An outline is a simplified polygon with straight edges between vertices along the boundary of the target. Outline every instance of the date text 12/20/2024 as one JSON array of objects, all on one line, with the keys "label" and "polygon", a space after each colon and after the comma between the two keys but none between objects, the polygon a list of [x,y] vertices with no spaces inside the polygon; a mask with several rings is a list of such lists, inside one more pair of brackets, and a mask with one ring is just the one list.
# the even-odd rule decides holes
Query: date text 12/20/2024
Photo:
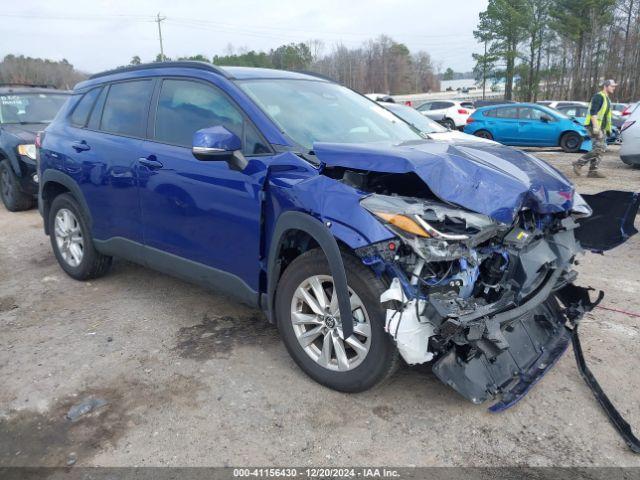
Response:
[{"label": "date text 12/20/2024", "polygon": [[233,470],[233,478],[250,477],[275,478],[279,477],[288,478],[399,478],[400,474],[397,470],[384,468],[305,468],[301,469],[293,468],[242,468]]}]

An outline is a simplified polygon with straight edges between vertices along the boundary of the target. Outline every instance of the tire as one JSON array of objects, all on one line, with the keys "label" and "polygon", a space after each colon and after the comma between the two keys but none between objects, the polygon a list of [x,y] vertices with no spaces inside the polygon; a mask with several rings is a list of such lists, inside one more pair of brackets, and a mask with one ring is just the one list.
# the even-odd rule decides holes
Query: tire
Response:
[{"label": "tire", "polygon": [[488,139],[489,140],[493,140],[493,136],[489,131],[485,130],[479,130],[475,132],[474,131],[474,136],[476,136],[480,138]]},{"label": "tire", "polygon": [[[300,305],[299,296],[294,296],[300,287],[311,278],[324,278],[326,283],[322,283],[323,287],[332,285],[329,266],[323,251],[319,249],[315,249],[298,256],[286,269],[279,282],[276,294],[276,315],[279,329],[286,347],[293,359],[306,374],[319,383],[335,390],[346,392],[360,392],[371,388],[388,378],[397,369],[399,358],[397,349],[391,338],[384,330],[385,312],[379,301],[380,295],[386,288],[382,281],[356,259],[349,256],[343,256],[347,279],[353,304],[360,302],[362,308],[354,308],[354,317],[362,321],[356,325],[357,332],[366,332],[369,324],[368,344],[366,338],[354,332],[354,335],[361,345],[368,345],[368,352],[360,357],[355,349],[338,337],[337,341],[341,343],[347,356],[351,355],[349,368],[340,370],[335,342],[335,333],[328,333],[331,355],[329,366],[322,366],[322,353],[327,335],[319,334],[306,351],[299,339],[300,332],[308,328],[305,333],[319,326],[311,324],[294,326],[292,321],[294,306]],[[327,303],[332,297],[331,290],[322,288],[327,295]],[[318,359],[313,359],[309,350],[315,350],[319,355]]]},{"label": "tire", "polygon": [[19,181],[14,172],[9,161],[5,159],[0,162],[0,196],[5,207],[10,211],[14,212],[27,210],[33,208],[35,201],[32,195],[24,193],[20,189]]},{"label": "tire", "polygon": [[444,127],[448,128],[453,131],[457,130],[456,124],[455,123],[452,119],[448,118],[444,118],[446,119],[443,119],[442,124]]},{"label": "tire", "polygon": [[569,153],[575,153],[580,151],[580,147],[582,143],[582,139],[578,133],[572,132],[567,132],[562,135],[560,141],[560,146],[564,152]]},{"label": "tire", "polygon": [[[107,273],[112,263],[112,257],[103,255],[95,249],[86,218],[78,203],[71,194],[65,193],[54,198],[49,212],[48,225],[52,248],[60,266],[68,275],[77,280],[87,280],[101,277]],[[70,247],[71,242],[75,244],[76,248]],[[60,222],[57,226],[59,216]]]}]

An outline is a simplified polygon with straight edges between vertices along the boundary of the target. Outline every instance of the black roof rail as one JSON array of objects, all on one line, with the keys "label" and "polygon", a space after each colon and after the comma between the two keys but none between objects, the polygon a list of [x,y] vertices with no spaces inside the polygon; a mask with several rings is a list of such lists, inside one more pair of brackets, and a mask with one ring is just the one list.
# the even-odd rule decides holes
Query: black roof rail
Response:
[{"label": "black roof rail", "polygon": [[233,79],[233,77],[222,69],[212,64],[198,61],[168,61],[166,62],[156,62],[137,65],[126,66],[94,74],[89,77],[89,79],[93,79],[115,74],[157,68],[192,68],[210,71],[218,74],[228,79]]}]

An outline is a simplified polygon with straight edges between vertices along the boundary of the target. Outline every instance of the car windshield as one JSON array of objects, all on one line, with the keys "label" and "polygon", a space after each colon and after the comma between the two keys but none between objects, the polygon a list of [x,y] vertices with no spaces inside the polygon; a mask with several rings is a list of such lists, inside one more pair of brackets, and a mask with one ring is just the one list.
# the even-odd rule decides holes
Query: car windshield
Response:
[{"label": "car windshield", "polygon": [[12,93],[0,95],[0,123],[50,123],[53,119],[60,108],[64,104],[69,95],[63,94],[35,93]]},{"label": "car windshield", "polygon": [[423,133],[427,134],[436,133],[443,133],[448,131],[448,130],[429,118],[423,115],[413,108],[407,106],[395,104],[389,104],[383,106]]},{"label": "car windshield", "polygon": [[389,142],[394,143],[422,139],[421,135],[408,124],[404,122],[379,105],[338,84],[311,80],[261,79],[239,82],[242,88],[278,126],[288,136],[308,151],[312,149],[314,142],[355,143]]}]

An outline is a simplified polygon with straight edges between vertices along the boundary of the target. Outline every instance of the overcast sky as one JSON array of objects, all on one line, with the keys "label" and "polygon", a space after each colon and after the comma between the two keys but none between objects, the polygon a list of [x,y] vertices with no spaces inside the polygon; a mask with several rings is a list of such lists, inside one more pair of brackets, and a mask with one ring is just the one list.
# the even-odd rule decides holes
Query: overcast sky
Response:
[{"label": "overcast sky", "polygon": [[479,12],[486,7],[486,0],[341,0],[304,1],[300,0],[259,1],[255,0],[192,0],[188,1],[164,0],[84,0],[23,0],[19,2],[3,0],[0,12],[0,56],[12,53],[58,60],[65,58],[77,68],[91,73],[128,63],[133,55],[139,55],[144,62],[154,59],[159,50],[157,24],[151,19],[158,13],[167,18],[162,24],[165,55],[172,57],[200,54],[208,56],[227,53],[229,45],[258,50],[267,50],[285,43],[319,39],[326,43],[325,51],[340,42],[350,47],[356,47],[366,40],[384,33],[407,45],[411,51],[426,50],[443,70],[450,67],[457,71],[469,71],[473,66],[471,54],[481,49],[471,34],[477,23]]}]

